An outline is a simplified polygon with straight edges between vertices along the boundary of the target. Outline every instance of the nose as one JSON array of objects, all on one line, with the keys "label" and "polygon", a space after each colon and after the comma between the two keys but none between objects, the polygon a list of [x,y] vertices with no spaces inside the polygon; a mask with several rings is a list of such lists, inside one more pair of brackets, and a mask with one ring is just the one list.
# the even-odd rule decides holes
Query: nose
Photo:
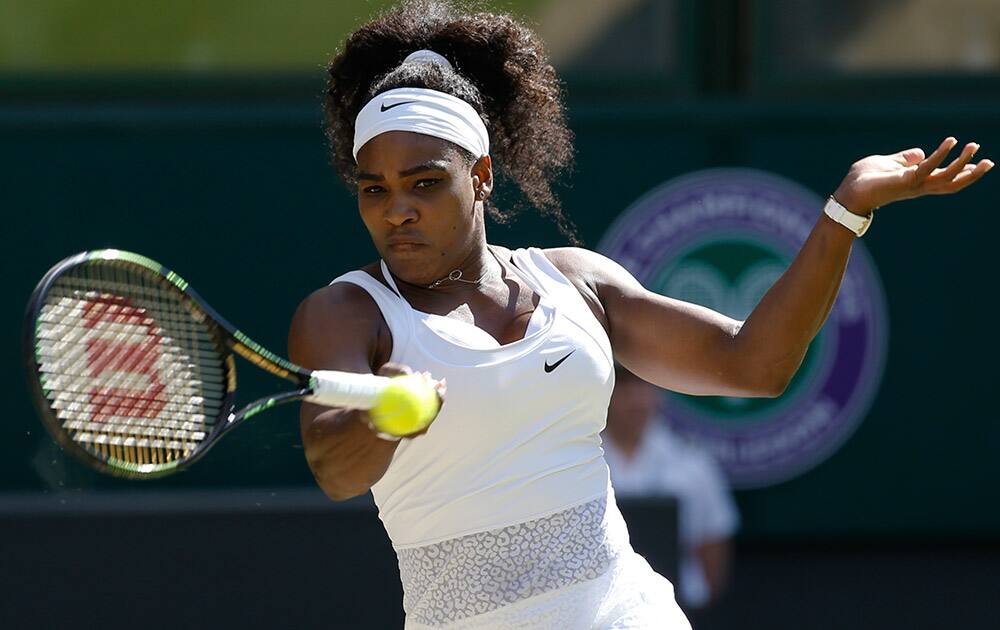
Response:
[{"label": "nose", "polygon": [[419,215],[415,208],[403,200],[399,200],[401,201],[388,204],[385,210],[384,215],[385,220],[393,226],[398,227],[407,223],[414,222],[418,219]]}]

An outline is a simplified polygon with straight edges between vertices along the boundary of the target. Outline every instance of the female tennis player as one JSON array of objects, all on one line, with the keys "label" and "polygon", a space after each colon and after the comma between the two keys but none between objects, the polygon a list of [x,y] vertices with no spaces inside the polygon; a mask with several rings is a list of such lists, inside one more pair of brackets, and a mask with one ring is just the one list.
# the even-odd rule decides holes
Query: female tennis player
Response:
[{"label": "female tennis player", "polygon": [[407,2],[353,33],[330,65],[326,107],[327,129],[336,168],[357,189],[359,212],[381,260],[341,276],[305,299],[294,316],[289,337],[291,359],[308,368],[383,373],[416,370],[447,381],[446,399],[434,423],[420,433],[395,440],[370,428],[366,412],[303,404],[301,426],[307,461],[323,491],[336,500],[372,491],[399,560],[407,628],[688,628],[670,585],[633,552],[611,488],[599,438],[613,385],[614,359],[650,383],[689,395],[780,396],[834,303],[854,239],[868,226],[874,209],[909,197],[956,192],[981,178],[994,163],[971,161],[979,146],[968,143],[952,163],[940,168],[956,141],[950,137],[928,156],[918,149],[868,157],[852,165],[794,261],[744,322],[647,291],[616,263],[583,248],[509,250],[486,242],[485,216],[502,222],[510,217],[491,202],[495,174],[514,182],[533,206],[572,233],[549,183],[569,163],[572,151],[559,84],[535,34],[509,16],[463,12],[444,3],[424,0]]}]

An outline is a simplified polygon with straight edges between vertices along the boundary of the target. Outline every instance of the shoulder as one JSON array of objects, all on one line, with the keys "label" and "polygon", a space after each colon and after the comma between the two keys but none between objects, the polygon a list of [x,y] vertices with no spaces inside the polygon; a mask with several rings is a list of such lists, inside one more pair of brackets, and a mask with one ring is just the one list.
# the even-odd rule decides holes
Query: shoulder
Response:
[{"label": "shoulder", "polygon": [[608,314],[601,293],[605,280],[608,265],[611,261],[598,253],[582,248],[574,247],[545,248],[541,251],[545,257],[577,290],[606,331],[610,331]]},{"label": "shoulder", "polygon": [[575,273],[581,270],[599,268],[607,258],[591,250],[579,247],[558,247],[556,248],[547,248],[542,250],[548,260],[565,274]]},{"label": "shoulder", "polygon": [[[538,248],[549,262],[570,279],[604,271],[616,267],[621,268],[614,261],[599,253],[582,247],[557,247],[553,248]],[[490,248],[500,257],[510,259],[514,253],[511,249],[490,243]],[[535,248],[528,247],[523,249],[530,250]]]},{"label": "shoulder", "polygon": [[356,309],[367,310],[378,310],[377,305],[365,289],[359,286],[346,282],[339,282],[315,290],[300,302],[293,318],[293,325],[308,325],[316,323],[316,320],[331,319],[336,319]]},{"label": "shoulder", "polygon": [[[571,282],[579,288],[589,286],[596,286],[597,280],[613,266],[618,266],[614,262],[604,256],[593,251],[577,247],[558,247],[541,249],[525,248],[526,251],[540,251],[546,260]],[[490,245],[491,249],[500,257],[511,260],[515,252],[502,246]]]},{"label": "shoulder", "polygon": [[562,247],[542,250],[545,256],[564,276],[573,283],[589,303],[597,303],[604,312],[609,303],[625,295],[641,293],[643,289],[628,271],[612,259],[591,250],[575,247]]},{"label": "shoulder", "polygon": [[[330,284],[317,289],[307,296],[299,305],[292,323],[302,325],[312,323],[315,318],[320,320],[330,318],[340,321],[342,316],[359,310],[364,316],[379,312],[377,304],[368,291],[353,282],[345,281],[335,281]],[[354,273],[364,273],[388,288],[383,279],[378,262],[373,262],[362,267]]]},{"label": "shoulder", "polygon": [[603,256],[587,249],[576,247],[561,247],[542,250],[545,258],[579,289],[593,290],[596,286],[595,279],[599,276],[602,266]]},{"label": "shoulder", "polygon": [[598,291],[603,287],[636,282],[631,275],[618,263],[603,255],[588,249],[576,247],[561,247],[542,250],[547,259],[569,279],[575,284],[588,286]]},{"label": "shoulder", "polygon": [[376,348],[387,333],[387,327],[376,302],[365,289],[349,282],[338,282],[315,290],[300,302],[292,318],[288,334],[289,357],[295,362],[311,369],[329,366],[331,355],[340,351],[355,352],[362,349],[374,356],[369,350]]}]

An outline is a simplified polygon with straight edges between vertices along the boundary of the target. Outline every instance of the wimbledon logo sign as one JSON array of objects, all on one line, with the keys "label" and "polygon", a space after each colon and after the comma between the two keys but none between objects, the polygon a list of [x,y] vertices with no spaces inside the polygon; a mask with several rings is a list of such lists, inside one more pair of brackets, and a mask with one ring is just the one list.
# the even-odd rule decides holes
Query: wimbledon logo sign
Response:
[{"label": "wimbledon logo sign", "polygon": [[[745,169],[714,169],[694,173],[665,183],[639,199],[616,220],[600,242],[599,251],[621,263],[649,289],[668,296],[703,305],[743,321],[788,265],[819,218],[824,200],[794,182],[760,171]],[[887,349],[886,306],[881,284],[870,256],[860,240],[856,242],[837,302],[785,394],[775,400],[688,396],[666,392],[665,417],[675,431],[715,454],[736,487],[761,487],[787,480],[819,464],[848,438],[865,415],[879,387]]]}]

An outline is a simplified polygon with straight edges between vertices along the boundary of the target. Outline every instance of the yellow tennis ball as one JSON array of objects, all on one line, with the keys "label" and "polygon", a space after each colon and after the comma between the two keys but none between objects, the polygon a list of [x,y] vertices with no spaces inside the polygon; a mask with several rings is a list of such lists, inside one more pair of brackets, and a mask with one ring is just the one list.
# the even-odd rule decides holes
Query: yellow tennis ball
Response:
[{"label": "yellow tennis ball", "polygon": [[436,416],[439,406],[439,399],[431,381],[419,374],[409,374],[394,377],[379,396],[374,407],[368,411],[372,424],[378,431],[395,436],[403,436],[418,432],[427,427]]}]

